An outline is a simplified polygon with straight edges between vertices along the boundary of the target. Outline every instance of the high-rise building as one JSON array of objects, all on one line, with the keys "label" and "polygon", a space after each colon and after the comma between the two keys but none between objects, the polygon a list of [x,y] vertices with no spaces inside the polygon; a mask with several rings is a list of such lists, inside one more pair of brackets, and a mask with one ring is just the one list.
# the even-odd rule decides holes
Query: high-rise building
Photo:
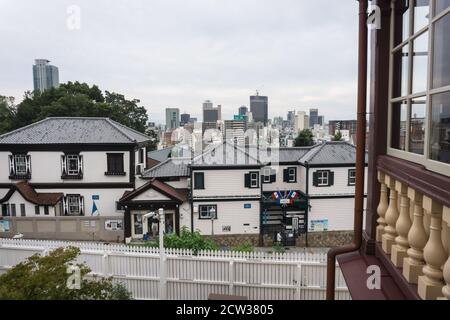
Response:
[{"label": "high-rise building", "polygon": [[266,125],[268,121],[268,97],[266,96],[260,96],[258,92],[259,91],[257,91],[255,96],[250,96],[250,111],[252,112],[253,116],[253,120],[256,122],[260,122]]},{"label": "high-rise building", "polygon": [[239,145],[244,145],[245,141],[246,121],[242,120],[225,120],[224,123],[224,134],[225,140],[231,143]]},{"label": "high-rise building", "polygon": [[57,67],[49,64],[50,61],[45,59],[35,59],[35,63],[33,66],[33,76],[34,90],[44,91],[53,87],[59,87],[59,72]]},{"label": "high-rise building", "polygon": [[288,111],[287,118],[287,120],[290,126],[293,126],[294,125],[295,117],[295,111]]},{"label": "high-rise building", "polygon": [[180,126],[184,126],[186,124],[190,122],[190,114],[184,113],[182,115],[181,113],[180,119],[181,117]]},{"label": "high-rise building", "polygon": [[219,120],[221,120],[221,104],[216,107],[214,107],[212,102],[210,100],[206,100],[203,104],[203,122],[212,122],[216,123]]},{"label": "high-rise building", "polygon": [[319,117],[318,113],[318,109],[313,108],[315,109],[309,109],[309,127],[313,128],[316,123],[317,125],[319,121],[318,117]]},{"label": "high-rise building", "polygon": [[178,128],[180,125],[180,116],[179,109],[177,108],[166,108],[166,130],[170,130]]},{"label": "high-rise building", "polygon": [[244,116],[245,116],[248,111],[248,108],[245,106],[241,106],[239,109],[239,110],[238,114]]},{"label": "high-rise building", "polygon": [[308,115],[304,111],[300,111],[295,115],[294,126],[294,130],[295,134],[296,134],[301,131],[309,128],[310,119]]}]

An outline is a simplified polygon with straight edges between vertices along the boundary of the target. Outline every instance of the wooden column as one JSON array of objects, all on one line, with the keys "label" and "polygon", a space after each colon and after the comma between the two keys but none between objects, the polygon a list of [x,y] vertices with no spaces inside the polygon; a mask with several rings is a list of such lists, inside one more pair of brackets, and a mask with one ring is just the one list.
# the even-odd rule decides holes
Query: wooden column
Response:
[{"label": "wooden column", "polygon": [[406,184],[396,181],[396,190],[400,196],[400,210],[399,217],[396,223],[396,231],[398,235],[395,239],[395,245],[392,247],[391,260],[395,266],[399,268],[403,267],[403,261],[407,254],[407,250],[409,249],[408,234],[411,227],[411,222],[409,214],[409,208],[408,187]]},{"label": "wooden column", "polygon": [[382,236],[384,232],[384,227],[385,229],[386,225],[385,215],[388,208],[388,196],[387,187],[385,183],[385,174],[381,172],[378,172],[378,180],[380,184],[380,200],[377,209],[378,218],[377,221],[376,235],[376,239],[377,243],[382,241]]},{"label": "wooden column", "polygon": [[424,275],[419,277],[418,282],[418,294],[423,299],[435,299],[442,296],[442,289],[444,285],[442,267],[447,259],[447,255],[443,246],[441,235],[442,225],[442,215],[443,209],[442,204],[428,197],[423,197],[423,206],[427,214],[431,216],[430,231],[430,235],[427,243],[424,249],[424,258],[426,265],[423,269]]},{"label": "wooden column", "polygon": [[392,246],[395,242],[395,238],[397,237],[397,232],[395,227],[397,220],[399,216],[399,213],[397,205],[397,192],[395,188],[395,181],[391,176],[386,175],[386,184],[390,190],[389,201],[389,205],[385,215],[385,219],[387,224],[384,230],[385,231],[382,237],[382,247],[385,253],[391,254],[391,250]]},{"label": "wooden column", "polygon": [[423,195],[411,188],[408,188],[408,196],[411,202],[411,206],[413,206],[413,222],[408,234],[408,240],[410,247],[407,251],[408,257],[404,259],[403,268],[403,274],[410,284],[417,284],[419,276],[423,275],[422,270],[425,264],[423,253],[423,249],[427,243],[428,237],[425,231],[423,217],[422,199]]}]

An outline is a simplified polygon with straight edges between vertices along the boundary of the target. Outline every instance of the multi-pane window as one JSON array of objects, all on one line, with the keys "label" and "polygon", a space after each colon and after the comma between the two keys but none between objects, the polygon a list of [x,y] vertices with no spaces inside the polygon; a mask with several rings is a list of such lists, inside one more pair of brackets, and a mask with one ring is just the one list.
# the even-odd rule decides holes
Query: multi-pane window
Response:
[{"label": "multi-pane window", "polygon": [[62,177],[65,178],[81,178],[82,176],[83,159],[81,155],[77,154],[67,154],[62,156],[61,160],[62,166]]},{"label": "multi-pane window", "polygon": [[202,172],[195,172],[194,175],[194,189],[203,189],[205,188],[204,183],[204,173]]},{"label": "multi-pane window", "polygon": [[27,172],[26,159],[26,155],[15,155],[14,158],[15,170],[16,174],[20,175],[28,173]]},{"label": "multi-pane window", "polygon": [[351,186],[356,184],[356,170],[354,169],[349,169],[348,172],[348,185]]},{"label": "multi-pane window", "polygon": [[296,180],[297,174],[297,168],[295,167],[290,167],[292,168],[288,168],[288,182],[296,182],[297,178]]},{"label": "multi-pane window", "polygon": [[83,197],[77,194],[70,194],[65,196],[63,200],[64,212],[65,215],[83,215],[84,210],[83,205]]},{"label": "multi-pane window", "polygon": [[12,179],[28,179],[32,176],[30,176],[31,170],[30,171],[31,165],[30,156],[25,154],[14,154],[9,156],[9,163],[10,171],[9,169],[10,175],[8,176]]},{"label": "multi-pane window", "polygon": [[70,175],[77,175],[79,172],[79,156],[77,155],[68,155],[66,156],[67,168],[67,174]]},{"label": "multi-pane window", "polygon": [[250,187],[253,188],[258,188],[259,186],[259,173],[257,172],[251,172],[250,175]]},{"label": "multi-pane window", "polygon": [[124,168],[124,157],[123,153],[108,153],[107,156],[107,171],[104,173],[107,175],[125,175]]},{"label": "multi-pane window", "polygon": [[394,36],[391,49],[392,60],[391,71],[390,123],[389,154],[422,164],[430,169],[447,175],[450,171],[450,0],[400,0],[393,2],[396,8],[392,12],[392,32]]},{"label": "multi-pane window", "polygon": [[199,218],[202,219],[217,219],[217,206],[215,205],[199,205]]},{"label": "multi-pane window", "polygon": [[270,167],[268,168],[264,168],[263,173],[263,179],[264,183],[270,183],[271,181],[271,174],[272,172]]},{"label": "multi-pane window", "polygon": [[328,186],[329,184],[328,177],[329,179],[329,172],[327,171],[317,171],[317,176],[318,186]]}]

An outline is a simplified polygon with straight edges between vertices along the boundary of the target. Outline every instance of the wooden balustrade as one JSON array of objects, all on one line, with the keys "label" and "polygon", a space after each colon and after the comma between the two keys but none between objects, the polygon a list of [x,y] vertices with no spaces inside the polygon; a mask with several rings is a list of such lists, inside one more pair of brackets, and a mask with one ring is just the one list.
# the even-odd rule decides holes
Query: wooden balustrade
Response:
[{"label": "wooden balustrade", "polygon": [[383,251],[390,256],[392,264],[396,266],[410,284],[417,284],[417,293],[423,299],[450,299],[450,209],[437,201],[416,191],[404,181],[399,181],[386,173],[378,172],[378,179],[380,186],[380,201],[377,209],[378,217],[377,221],[376,238],[377,242],[381,242]]}]

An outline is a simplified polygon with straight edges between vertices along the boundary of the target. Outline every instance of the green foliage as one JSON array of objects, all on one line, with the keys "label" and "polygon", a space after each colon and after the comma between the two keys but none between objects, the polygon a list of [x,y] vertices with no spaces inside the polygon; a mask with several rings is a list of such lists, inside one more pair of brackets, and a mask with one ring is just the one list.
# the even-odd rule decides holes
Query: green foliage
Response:
[{"label": "green foliage", "polygon": [[339,129],[334,135],[332,138],[332,141],[342,141],[342,135]]},{"label": "green foliage", "polygon": [[[126,300],[131,299],[131,295],[123,285],[114,285],[111,278],[102,278],[94,277],[90,279],[86,276],[91,270],[84,264],[75,264],[73,263],[80,252],[79,248],[73,247],[55,249],[45,256],[41,256],[36,254],[15,266],[6,273],[0,276],[0,300],[4,299],[13,300]],[[81,276],[80,289],[69,289],[67,285],[68,277],[71,275],[67,273],[68,266],[72,264],[79,267]]]},{"label": "green foliage", "polygon": [[277,242],[275,243],[274,243],[272,248],[273,248],[276,253],[283,253],[285,252],[285,248],[283,247],[281,243]]},{"label": "green foliage", "polygon": [[301,131],[300,131],[298,135],[295,139],[294,141],[294,145],[297,147],[307,146],[311,146],[314,144],[313,139],[313,135],[310,129],[305,129]]},{"label": "green foliage", "polygon": [[236,247],[232,248],[232,251],[249,252],[253,252],[254,250],[254,248],[250,241],[246,241],[245,243]]},{"label": "green foliage", "polygon": [[[137,99],[127,100],[123,95],[116,93],[107,91],[103,94],[101,90],[95,85],[91,86],[85,83],[74,82],[69,82],[56,88],[52,88],[41,92],[40,91],[26,92],[24,98],[10,118],[6,120],[6,125],[0,126],[0,132],[19,128],[48,117],[62,116],[69,117],[108,117],[122,124],[145,134],[147,127],[148,116],[145,107],[137,105],[141,102]],[[2,100],[0,97],[0,120],[2,120]],[[8,127],[5,129],[1,128],[4,126]]]},{"label": "green foliage", "polygon": [[157,133],[153,130],[151,129],[147,129],[145,133],[145,134],[151,138],[150,141],[149,145],[147,146],[149,151],[156,150],[159,141]]},{"label": "green foliage", "polygon": [[14,104],[14,99],[13,97],[9,97],[1,96],[0,94],[0,134],[7,132],[12,130],[12,121],[16,113],[16,107]]}]

